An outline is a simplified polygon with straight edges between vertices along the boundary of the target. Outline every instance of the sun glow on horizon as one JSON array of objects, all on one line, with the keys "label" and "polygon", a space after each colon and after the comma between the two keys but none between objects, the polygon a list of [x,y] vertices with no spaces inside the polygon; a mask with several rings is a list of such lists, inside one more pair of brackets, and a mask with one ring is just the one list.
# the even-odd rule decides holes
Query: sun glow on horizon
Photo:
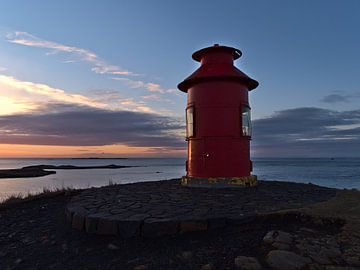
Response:
[{"label": "sun glow on horizon", "polygon": [[166,149],[155,147],[134,147],[116,144],[117,145],[93,146],[67,146],[45,145],[8,144],[0,144],[0,158],[50,158],[85,157],[129,157],[158,157],[162,156],[171,157],[181,157],[186,155],[186,149]]}]

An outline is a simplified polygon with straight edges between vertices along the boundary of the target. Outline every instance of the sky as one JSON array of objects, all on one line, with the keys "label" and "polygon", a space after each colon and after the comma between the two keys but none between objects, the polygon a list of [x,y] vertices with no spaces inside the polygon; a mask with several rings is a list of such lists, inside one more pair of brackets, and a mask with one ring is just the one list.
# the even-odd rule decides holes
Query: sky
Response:
[{"label": "sky", "polygon": [[192,52],[216,43],[240,49],[244,55],[234,63],[241,70],[260,83],[259,87],[249,93],[253,122],[253,133],[251,153],[252,157],[315,157],[360,156],[360,15],[360,2],[356,0],[252,1],[111,1],[29,1],[5,0],[0,2],[0,157],[184,157],[186,153],[184,109],[186,105],[186,94],[177,90],[177,85],[200,65],[191,59]]}]

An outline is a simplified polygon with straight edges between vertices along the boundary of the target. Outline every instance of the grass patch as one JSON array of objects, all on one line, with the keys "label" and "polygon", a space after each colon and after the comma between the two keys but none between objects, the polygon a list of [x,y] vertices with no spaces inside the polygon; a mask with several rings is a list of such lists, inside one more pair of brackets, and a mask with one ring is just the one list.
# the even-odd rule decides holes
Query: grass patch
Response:
[{"label": "grass patch", "polygon": [[0,203],[0,208],[4,208],[4,207],[20,203],[28,202],[33,200],[45,198],[50,198],[55,197],[61,195],[70,195],[81,191],[81,189],[75,189],[71,187],[52,188],[52,189],[45,187],[44,187],[42,191],[38,193],[30,193],[26,194],[20,193],[11,195],[1,202]]},{"label": "grass patch", "polygon": [[[46,198],[50,198],[62,195],[68,196],[76,194],[86,189],[91,188],[91,187],[80,189],[76,189],[72,187],[60,187],[52,188],[44,187],[43,190],[37,193],[32,193],[22,194],[24,193],[13,194],[9,196],[4,200],[0,202],[0,208],[4,208],[11,205],[32,201],[38,199]],[[111,179],[110,178],[106,186],[112,186],[119,185],[119,184],[115,182]]]}]

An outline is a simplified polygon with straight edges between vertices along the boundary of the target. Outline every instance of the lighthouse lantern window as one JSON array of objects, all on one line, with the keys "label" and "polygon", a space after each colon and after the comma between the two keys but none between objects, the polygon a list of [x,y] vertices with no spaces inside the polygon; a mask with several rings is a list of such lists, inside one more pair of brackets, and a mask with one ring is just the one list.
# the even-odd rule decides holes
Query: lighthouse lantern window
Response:
[{"label": "lighthouse lantern window", "polygon": [[193,106],[186,108],[186,124],[187,122],[186,129],[186,136],[189,137],[193,137],[194,135],[194,108]]},{"label": "lighthouse lantern window", "polygon": [[251,131],[252,133],[251,126],[251,119],[250,108],[246,106],[243,106],[242,109],[242,135],[245,136],[251,136]]}]

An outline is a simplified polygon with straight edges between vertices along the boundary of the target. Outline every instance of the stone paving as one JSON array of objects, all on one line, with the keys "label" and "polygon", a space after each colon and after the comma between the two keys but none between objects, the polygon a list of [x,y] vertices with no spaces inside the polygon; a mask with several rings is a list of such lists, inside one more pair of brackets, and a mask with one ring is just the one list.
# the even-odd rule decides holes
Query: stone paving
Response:
[{"label": "stone paving", "polygon": [[109,235],[118,235],[124,238],[139,236],[144,237],[156,237],[162,235],[168,235],[193,231],[199,231],[222,227],[228,225],[243,224],[255,219],[260,214],[264,214],[280,210],[301,208],[315,203],[328,200],[335,196],[337,190],[309,184],[269,181],[260,181],[256,187],[229,189],[194,188],[181,186],[179,179],[171,180],[120,185],[116,185],[98,188],[91,188],[73,197],[66,207],[66,217],[72,228],[90,233]]}]

